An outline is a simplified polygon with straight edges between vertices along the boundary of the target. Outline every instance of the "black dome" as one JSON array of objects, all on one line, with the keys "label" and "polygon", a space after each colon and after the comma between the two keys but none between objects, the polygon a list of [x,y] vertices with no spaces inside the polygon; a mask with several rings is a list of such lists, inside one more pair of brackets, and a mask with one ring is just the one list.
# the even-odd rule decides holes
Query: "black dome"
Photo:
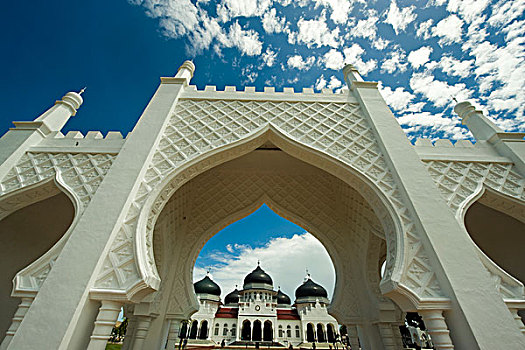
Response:
[{"label": "black dome", "polygon": [[303,284],[296,289],[295,294],[296,298],[305,297],[322,297],[327,298],[327,293],[325,289],[321,286],[312,281],[309,277]]},{"label": "black dome", "polygon": [[226,304],[234,304],[238,303],[240,298],[240,294],[236,287],[236,289],[230,293],[225,297],[224,302]]},{"label": "black dome", "polygon": [[194,289],[196,294],[209,294],[213,295],[220,296],[221,292],[221,291],[220,287],[207,276],[201,280],[195,283],[194,284]]},{"label": "black dome", "polygon": [[283,304],[290,305],[291,303],[291,299],[279,289],[276,298],[277,296],[277,304]]},{"label": "black dome", "polygon": [[273,282],[270,276],[259,267],[261,266],[256,266],[258,267],[245,277],[244,282],[244,286],[246,289],[246,285],[251,283],[266,284],[273,285]]}]

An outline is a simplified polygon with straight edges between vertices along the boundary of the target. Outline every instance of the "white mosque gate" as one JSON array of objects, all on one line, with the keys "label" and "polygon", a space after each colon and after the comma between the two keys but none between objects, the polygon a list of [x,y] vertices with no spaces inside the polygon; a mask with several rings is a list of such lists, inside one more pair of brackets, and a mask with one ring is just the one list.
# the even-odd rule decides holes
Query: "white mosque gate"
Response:
[{"label": "white mosque gate", "polygon": [[[414,147],[407,139],[379,93],[376,83],[363,81],[351,65],[342,70],[351,91],[345,94],[315,93],[309,88],[298,94],[287,88],[281,94],[269,88],[257,93],[253,88],[197,91],[189,82],[195,69],[191,62],[184,62],[175,78],[165,78],[132,132],[125,140],[116,132],[103,137],[99,132],[60,134],[60,130],[82,103],[81,95],[71,92],[34,122],[19,122],[0,140],[0,210],[4,220],[64,191],[75,205],[73,223],[53,247],[15,276],[12,296],[21,299],[2,344],[1,349],[103,349],[122,305],[131,319],[125,349],[152,349],[174,344],[179,327],[197,308],[190,272],[201,247],[217,231],[266,203],[276,212],[312,232],[326,246],[336,268],[336,286],[330,312],[348,328],[354,348],[359,337],[363,349],[399,349],[401,345],[397,329],[406,311],[419,311],[438,349],[497,349],[502,338],[507,349],[522,349],[525,344],[524,326],[516,311],[525,308],[523,284],[499,267],[474,244],[463,223],[465,212],[476,200],[525,223],[525,144],[522,134],[504,133],[466,102],[455,108],[477,139],[477,144],[418,141]],[[386,258],[386,272],[380,281],[379,268]],[[521,267],[518,256],[513,266]]]}]

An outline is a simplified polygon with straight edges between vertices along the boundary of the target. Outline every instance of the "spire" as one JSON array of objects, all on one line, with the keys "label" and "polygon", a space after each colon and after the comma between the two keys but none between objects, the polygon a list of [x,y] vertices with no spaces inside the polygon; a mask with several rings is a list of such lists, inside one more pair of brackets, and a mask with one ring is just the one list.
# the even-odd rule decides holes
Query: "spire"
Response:
[{"label": "spire", "polygon": [[186,60],[179,68],[175,77],[181,79],[185,85],[189,84],[189,83],[193,76],[195,70],[195,66],[192,61]]},{"label": "spire", "polygon": [[356,67],[350,64],[348,64],[344,66],[343,71],[343,75],[346,82],[349,88],[351,88],[352,82],[355,81],[364,81]]},{"label": "spire", "polygon": [[78,93],[80,95],[81,95],[86,91],[87,87],[85,87],[81,89]]}]

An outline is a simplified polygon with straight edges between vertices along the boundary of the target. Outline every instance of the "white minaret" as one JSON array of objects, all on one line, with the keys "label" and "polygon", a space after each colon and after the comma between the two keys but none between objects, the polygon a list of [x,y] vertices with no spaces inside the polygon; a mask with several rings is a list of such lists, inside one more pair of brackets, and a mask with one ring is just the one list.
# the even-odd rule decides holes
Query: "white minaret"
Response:
[{"label": "white minaret", "polygon": [[16,126],[10,129],[0,140],[0,178],[4,178],[6,174],[30,148],[38,144],[44,138],[52,133],[58,133],[67,122],[71,116],[75,115],[78,109],[83,102],[81,95],[84,90],[83,88],[79,93],[75,92],[69,92],[60,100],[56,101],[54,105],[33,121],[16,121],[12,123]]}]

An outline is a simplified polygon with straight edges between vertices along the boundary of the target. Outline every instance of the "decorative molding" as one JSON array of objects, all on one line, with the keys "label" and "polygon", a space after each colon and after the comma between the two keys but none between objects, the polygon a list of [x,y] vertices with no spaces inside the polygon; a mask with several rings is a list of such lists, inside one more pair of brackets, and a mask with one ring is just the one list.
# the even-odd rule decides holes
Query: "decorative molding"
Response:
[{"label": "decorative molding", "polygon": [[27,152],[18,163],[5,177],[0,184],[0,219],[19,209],[58,194],[61,190],[69,196],[75,208],[75,216],[70,227],[55,245],[42,256],[18,273],[14,279],[13,296],[35,295],[46,278],[82,213],[95,193],[107,172],[111,166],[115,156],[110,154],[80,154],[58,153],[43,153]]},{"label": "decorative molding", "polygon": [[[525,181],[514,168],[512,164],[503,163],[464,162],[450,161],[426,161],[428,171],[436,183],[442,195],[455,215],[460,224],[464,226],[464,215],[470,206],[477,201],[497,210],[512,216],[525,223]],[[472,241],[478,252],[480,259],[491,275],[496,289],[500,291],[503,299],[525,300],[524,288],[523,284],[508,274],[495,263]]]},{"label": "decorative molding", "polygon": [[[287,101],[192,99],[181,99],[170,119],[130,209],[95,284],[96,288],[121,288],[126,289],[138,279],[144,279],[152,291],[159,288],[160,278],[156,269],[153,251],[153,230],[158,216],[166,203],[176,190],[193,177],[219,164],[247,153],[258,147],[268,140],[295,157],[326,170],[347,182],[369,201],[380,221],[388,241],[387,266],[383,282],[384,288],[397,283],[388,283],[392,278],[397,281],[406,279],[410,285],[409,289],[423,299],[427,296],[443,297],[414,223],[367,121],[356,103]],[[408,252],[410,259],[403,258]]]}]

